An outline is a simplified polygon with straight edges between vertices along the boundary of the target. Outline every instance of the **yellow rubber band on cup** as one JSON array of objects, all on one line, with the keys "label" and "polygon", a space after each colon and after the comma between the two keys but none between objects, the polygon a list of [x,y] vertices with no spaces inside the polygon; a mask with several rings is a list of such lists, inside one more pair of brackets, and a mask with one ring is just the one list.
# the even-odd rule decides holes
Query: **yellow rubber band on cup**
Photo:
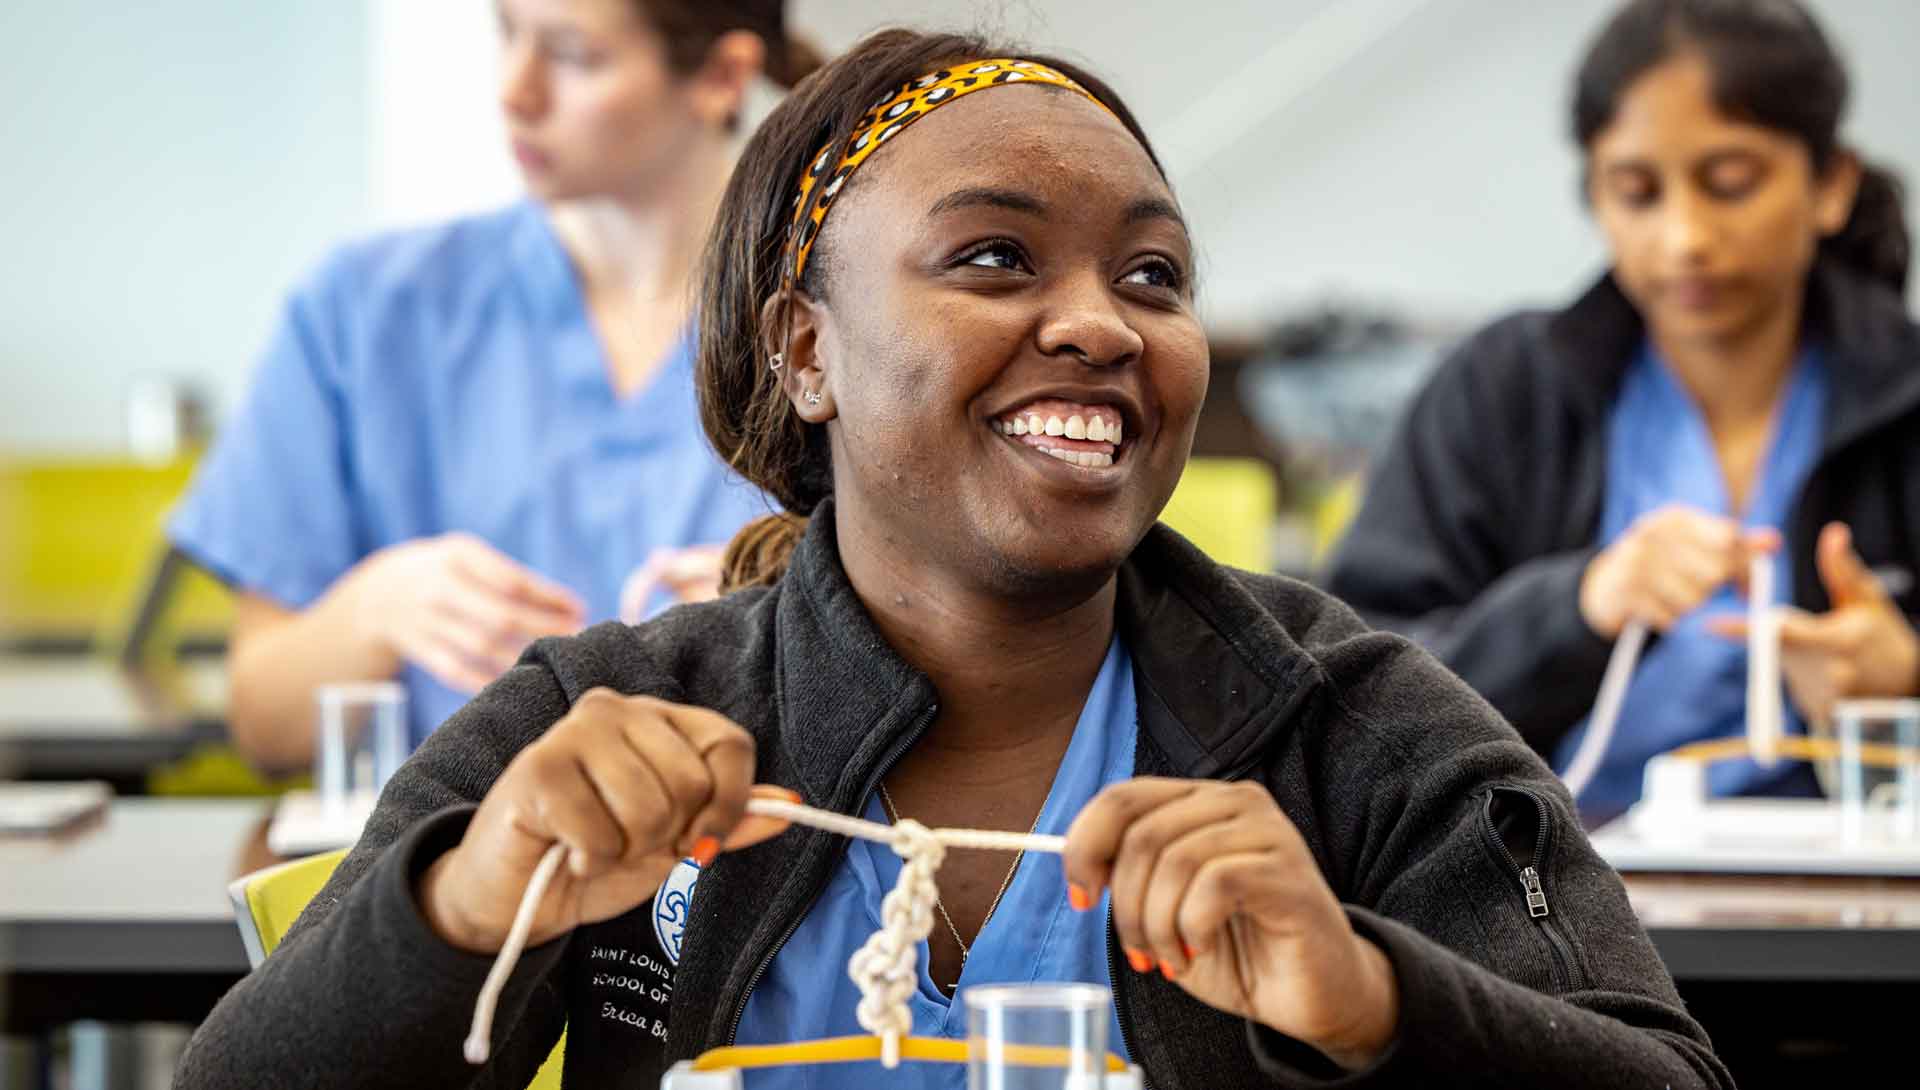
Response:
[{"label": "yellow rubber band on cup", "polygon": [[[881,1057],[881,1039],[875,1036],[861,1035],[786,1044],[720,1047],[701,1054],[691,1064],[696,1072],[755,1069],[775,1066],[810,1065],[877,1060]],[[904,1060],[947,1063],[967,1063],[967,1041],[942,1038],[906,1037],[901,1040],[901,1056]],[[1006,1045],[1001,1051],[1007,1063],[1032,1067],[1065,1067],[1072,1055],[1069,1049],[1046,1046]],[[1125,1063],[1109,1052],[1105,1059],[1108,1072],[1125,1071]]]}]

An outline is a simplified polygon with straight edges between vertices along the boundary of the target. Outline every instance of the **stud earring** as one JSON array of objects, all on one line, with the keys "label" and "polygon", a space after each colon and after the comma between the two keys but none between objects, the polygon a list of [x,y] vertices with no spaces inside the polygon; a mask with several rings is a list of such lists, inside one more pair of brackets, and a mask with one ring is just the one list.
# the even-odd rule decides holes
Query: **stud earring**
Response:
[{"label": "stud earring", "polygon": [[804,392],[803,397],[807,404],[812,405],[816,405],[820,404],[822,400],[822,395],[818,392],[809,390]]},{"label": "stud earring", "polygon": [[773,371],[779,371],[784,363],[784,353],[773,353],[769,359],[769,368]]}]

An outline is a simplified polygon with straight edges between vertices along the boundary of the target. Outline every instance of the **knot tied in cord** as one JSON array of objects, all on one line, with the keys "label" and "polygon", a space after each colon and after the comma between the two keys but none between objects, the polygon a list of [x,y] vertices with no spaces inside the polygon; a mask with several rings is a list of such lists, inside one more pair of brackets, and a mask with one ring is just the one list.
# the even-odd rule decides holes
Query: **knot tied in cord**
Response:
[{"label": "knot tied in cord", "polygon": [[917,985],[917,947],[931,932],[938,891],[935,876],[944,858],[946,847],[933,833],[918,821],[903,819],[892,827],[891,847],[905,861],[895,886],[882,901],[882,925],[850,959],[847,972],[863,995],[855,1013],[861,1027],[882,1038],[882,1064],[890,1069],[899,1063],[899,1040],[913,1029],[908,1002]]}]

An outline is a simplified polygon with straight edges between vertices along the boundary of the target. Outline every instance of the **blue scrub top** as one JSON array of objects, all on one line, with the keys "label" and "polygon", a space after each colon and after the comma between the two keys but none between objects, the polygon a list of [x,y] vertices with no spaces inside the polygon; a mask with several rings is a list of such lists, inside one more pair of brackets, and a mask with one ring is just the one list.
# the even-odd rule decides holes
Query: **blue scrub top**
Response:
[{"label": "blue scrub top", "polygon": [[[618,397],[571,262],[539,206],[524,202],[490,214],[374,238],[336,251],[292,296],[242,407],[226,425],[169,526],[175,544],[231,585],[296,609],[308,606],[352,566],[382,546],[463,530],[582,596],[590,622],[616,617],[622,583],[656,548],[725,543],[744,522],[773,510],[768,499],[725,469],[707,443],[695,409],[690,342],[681,340],[646,387]],[[469,698],[410,666],[403,672],[415,744]]]},{"label": "blue scrub top", "polygon": [[[748,1000],[736,1037],[739,1044],[769,1044],[866,1033],[854,1017],[860,994],[847,975],[847,960],[881,925],[880,902],[897,880],[903,863],[889,846],[854,840],[806,918],[781,949]],[[1111,986],[1107,942],[1108,896],[1093,910],[1078,913],[1069,908],[1062,862],[1051,854],[1022,856],[1013,881],[968,951],[957,994],[974,985],[997,983],[1080,982]],[[1132,778],[1138,720],[1130,657],[1116,637],[1092,688],[1039,818],[1037,832],[1063,835],[1072,821],[1103,787]],[[967,1070],[961,1065],[906,1063],[890,1074],[876,1062],[748,1071],[747,1090],[816,1090],[860,1086],[964,1090]],[[919,988],[910,1002],[915,1035],[966,1038],[966,1006],[943,995],[928,976],[928,944],[922,941],[918,951]],[[1107,1051],[1126,1056],[1116,1014],[1110,1014]],[[866,818],[884,823],[888,820],[876,792],[866,803]]]},{"label": "blue scrub top", "polygon": [[[1598,541],[1603,547],[1620,537],[1638,517],[1666,505],[1679,504],[1738,520],[1745,528],[1784,528],[1820,449],[1829,384],[1826,366],[1818,349],[1804,349],[1793,367],[1776,410],[1770,444],[1744,512],[1733,512],[1708,427],[1698,407],[1650,343],[1630,366],[1609,420],[1605,498]],[[1625,808],[1640,797],[1644,764],[1652,757],[1693,741],[1741,735],[1745,729],[1747,647],[1706,630],[1710,617],[1746,612],[1745,598],[1731,584],[1720,589],[1645,650],[1629,686],[1611,744],[1580,803],[1596,810]],[[1767,770],[1748,758],[1715,763],[1709,770],[1709,791],[1715,795],[1814,793],[1818,788],[1803,764],[1787,761]],[[1784,549],[1774,557],[1775,604],[1792,603],[1792,567]],[[1587,730],[1584,722],[1557,748],[1555,766],[1565,770]],[[1805,733],[1805,725],[1788,701],[1785,726],[1790,733]]]}]

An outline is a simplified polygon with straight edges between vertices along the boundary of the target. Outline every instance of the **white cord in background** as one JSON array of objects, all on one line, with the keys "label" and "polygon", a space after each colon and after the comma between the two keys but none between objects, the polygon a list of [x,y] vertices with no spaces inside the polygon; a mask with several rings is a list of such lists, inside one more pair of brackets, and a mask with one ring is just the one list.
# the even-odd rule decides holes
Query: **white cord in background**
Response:
[{"label": "white cord in background", "polygon": [[[1064,836],[967,829],[928,829],[910,820],[894,827],[779,799],[751,798],[746,812],[890,845],[907,860],[896,888],[882,901],[887,923],[850,961],[850,974],[863,991],[860,1020],[883,1027],[883,1060],[889,1068],[898,1064],[900,1027],[911,1027],[910,1013],[901,1021],[911,986],[902,994],[879,995],[881,982],[900,976],[903,937],[919,924],[918,935],[904,945],[904,974],[911,984],[918,943],[930,931],[932,902],[937,893],[932,876],[946,848],[1064,853]],[[556,841],[542,857],[531,876],[506,939],[480,991],[463,1053],[470,1064],[483,1064],[489,1059],[491,1031],[498,1000],[525,946],[534,915],[568,849]],[[916,866],[917,857],[928,855],[926,862]]]},{"label": "white cord in background", "polygon": [[1780,659],[1780,611],[1774,607],[1774,571],[1772,555],[1755,555],[1750,562],[1748,589],[1748,664],[1746,710],[1746,728],[1749,746],[1756,761],[1764,767],[1771,767],[1778,762],[1781,742],[1785,732]]},{"label": "white cord in background", "polygon": [[[1762,554],[1751,558],[1748,581],[1748,662],[1746,712],[1746,732],[1755,759],[1767,767],[1777,762],[1785,727],[1780,660],[1780,610],[1774,606],[1774,572],[1772,555]],[[1612,651],[1587,729],[1562,780],[1576,800],[1590,783],[1611,740],[1630,679],[1648,634],[1644,623],[1635,619],[1624,627]]]},{"label": "white cord in background", "polygon": [[1562,778],[1567,788],[1576,801],[1592,780],[1613,736],[1629,684],[1648,635],[1646,623],[1636,619],[1628,622],[1623,628],[1611,652],[1596,701],[1584,734],[1574,756]]}]

